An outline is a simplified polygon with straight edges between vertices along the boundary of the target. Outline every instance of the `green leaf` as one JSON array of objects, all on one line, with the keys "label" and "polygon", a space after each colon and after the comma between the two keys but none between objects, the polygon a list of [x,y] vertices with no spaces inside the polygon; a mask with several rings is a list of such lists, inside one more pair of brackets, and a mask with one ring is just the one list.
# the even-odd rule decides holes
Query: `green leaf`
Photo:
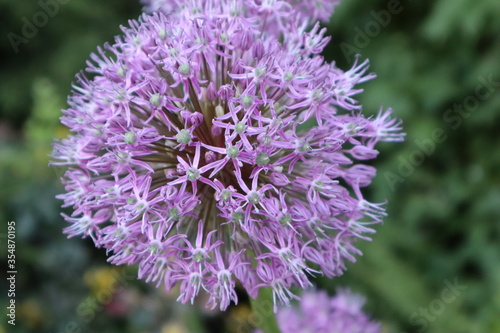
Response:
[{"label": "green leaf", "polygon": [[269,288],[260,288],[259,294],[257,299],[251,299],[252,312],[253,316],[253,320],[255,324],[259,328],[265,333],[280,333],[280,330],[278,326],[273,308],[274,303],[273,302],[272,288],[268,287]]}]

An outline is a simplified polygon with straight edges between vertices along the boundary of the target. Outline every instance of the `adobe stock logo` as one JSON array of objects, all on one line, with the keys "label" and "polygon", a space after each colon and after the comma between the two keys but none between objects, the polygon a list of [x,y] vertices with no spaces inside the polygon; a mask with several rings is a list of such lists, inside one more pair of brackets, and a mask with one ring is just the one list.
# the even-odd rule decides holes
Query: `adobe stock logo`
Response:
[{"label": "adobe stock logo", "polygon": [[[396,170],[384,172],[384,176],[391,191],[395,190],[397,185],[406,181],[416,170],[420,166],[435,152],[438,146],[446,141],[449,137],[445,126],[439,126],[434,129],[428,138],[413,141],[416,146],[410,153],[405,156],[402,155],[398,156],[398,166]],[[480,108],[482,102],[486,101],[494,95],[500,87],[500,81],[494,81],[492,73],[487,76],[481,76],[477,77],[478,84],[475,86],[474,92],[464,98],[461,102],[453,104],[453,108],[446,109],[442,117],[442,123],[450,126],[453,131],[458,130],[465,120]]]},{"label": "adobe stock logo", "polygon": [[[448,305],[456,301],[468,287],[467,285],[458,284],[458,278],[455,278],[452,284],[448,279],[444,281],[445,288],[442,289],[438,297],[432,300],[428,305],[428,307],[421,307],[409,316],[409,323],[417,328],[417,333],[423,333],[429,325],[429,323],[435,321],[446,309]],[[407,332],[399,332],[403,333]]]},{"label": "adobe stock logo", "polygon": [[31,18],[26,17],[22,17],[21,20],[23,24],[20,35],[10,31],[7,36],[15,53],[19,53],[19,46],[22,44],[26,44],[38,34],[40,28],[42,28],[48,24],[49,18],[53,18],[59,11],[60,5],[68,4],[69,0],[39,0],[38,5],[41,9],[34,13]]},{"label": "adobe stock logo", "polygon": [[[373,19],[369,21],[364,25],[364,29],[357,27],[354,28],[355,35],[353,39],[353,44],[342,42],[340,45],[341,50],[346,60],[350,61],[353,57],[353,55],[360,54],[363,49],[369,46],[372,39],[377,37],[381,32],[385,28],[391,23],[393,16],[400,14],[404,9],[404,7],[400,0],[388,0],[386,8],[379,11],[370,10],[370,15]],[[405,0],[408,1],[412,0]]]}]

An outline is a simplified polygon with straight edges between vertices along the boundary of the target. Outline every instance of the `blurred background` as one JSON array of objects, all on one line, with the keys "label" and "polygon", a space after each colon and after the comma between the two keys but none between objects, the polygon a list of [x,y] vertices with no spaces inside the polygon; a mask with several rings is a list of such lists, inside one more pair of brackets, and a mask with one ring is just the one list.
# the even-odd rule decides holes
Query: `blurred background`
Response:
[{"label": "blurred background", "polygon": [[[383,323],[384,333],[423,333],[500,333],[500,107],[500,15],[498,0],[401,0],[344,0],[327,26],[333,38],[324,56],[347,70],[358,53],[371,60],[371,70],[379,76],[365,85],[360,100],[367,113],[375,113],[380,105],[393,108],[396,116],[403,119],[408,141],[402,144],[380,144],[381,155],[374,164],[378,169],[377,177],[367,196],[374,202],[388,201],[388,216],[371,243],[359,244],[365,255],[343,276],[335,280],[317,279],[316,284],[332,293],[339,286],[348,286],[367,297],[366,310]],[[59,8],[46,10],[38,1],[0,0],[0,24],[2,29],[0,45],[0,241],[2,265],[0,307],[6,312],[7,221],[16,221],[16,314],[16,327],[7,324],[3,313],[0,332],[74,333],[79,332],[159,332],[163,333],[198,332],[243,332],[250,309],[243,298],[243,304],[224,313],[208,312],[201,306],[183,306],[175,302],[175,297],[135,280],[136,269],[108,266],[104,251],[94,249],[90,240],[66,239],[62,232],[65,223],[60,216],[60,203],[54,196],[63,191],[58,178],[63,170],[48,167],[52,138],[67,135],[58,120],[76,72],[83,69],[90,53],[120,32],[119,25],[139,16],[141,8],[136,0],[58,0]]]}]

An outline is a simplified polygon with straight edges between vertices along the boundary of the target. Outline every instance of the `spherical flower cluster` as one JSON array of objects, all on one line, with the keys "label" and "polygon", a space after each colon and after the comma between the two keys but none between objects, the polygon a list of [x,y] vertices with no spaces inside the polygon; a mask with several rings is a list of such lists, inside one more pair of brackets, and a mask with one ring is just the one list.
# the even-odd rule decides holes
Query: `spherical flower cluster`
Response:
[{"label": "spherical flower cluster", "polygon": [[324,292],[316,292],[310,291],[305,293],[302,297],[299,307],[291,307],[280,309],[277,315],[278,325],[282,333],[305,333],[309,332],[322,333],[381,333],[381,324],[370,320],[369,316],[362,311],[365,301],[363,297],[352,293],[349,289],[340,289],[335,297],[330,297]]},{"label": "spherical flower cluster", "polygon": [[355,85],[375,77],[367,72],[367,62],[357,63],[348,71],[341,70],[318,55],[329,40],[317,25],[308,31],[290,21],[280,38],[268,30],[265,17],[242,15],[243,1],[207,1],[210,6],[192,8],[194,17],[156,13],[131,22],[114,44],[107,44],[92,55],[85,73],[79,75],[61,120],[71,131],[70,137],[54,143],[54,164],[70,166],[63,177],[66,193],[59,196],[74,213],[64,216],[70,225],[64,231],[70,236],[91,237],[97,246],[105,248],[111,255],[108,260],[114,264],[138,264],[138,277],[168,289],[180,284],[179,302],[192,302],[202,290],[210,295],[208,306],[223,310],[238,299],[235,290],[237,282],[253,297],[261,287],[272,286],[275,298],[285,303],[296,297],[290,290],[291,286],[309,287],[308,275],[318,272],[332,278],[345,270],[344,261],[354,261],[359,251],[355,246],[355,239],[367,239],[374,231],[370,226],[381,221],[384,211],[380,204],[371,204],[363,198],[360,188],[369,185],[376,171],[373,167],[357,162],[375,158],[378,153],[374,146],[379,141],[401,141],[400,122],[390,118],[390,110],[382,111],[374,118],[365,118],[353,96],[361,91]]}]

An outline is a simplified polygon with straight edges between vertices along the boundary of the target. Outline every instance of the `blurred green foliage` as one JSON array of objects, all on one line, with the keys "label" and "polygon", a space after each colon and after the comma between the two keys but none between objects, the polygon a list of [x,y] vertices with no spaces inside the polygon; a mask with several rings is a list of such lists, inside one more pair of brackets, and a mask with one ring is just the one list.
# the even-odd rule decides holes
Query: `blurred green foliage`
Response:
[{"label": "blurred green foliage", "polygon": [[[390,106],[403,119],[407,140],[404,145],[385,144],[377,162],[378,174],[369,197],[374,201],[388,200],[388,216],[371,243],[362,245],[364,254],[335,285],[354,285],[366,294],[370,308],[375,317],[383,319],[388,332],[500,332],[500,175],[497,168],[500,163],[500,150],[495,149],[500,142],[498,128],[500,122],[500,14],[497,1],[401,1],[397,13],[387,16],[389,1],[376,0],[368,5],[360,1],[346,1],[341,4],[331,23],[333,46],[327,56],[346,68],[352,60],[344,57],[342,42],[357,48],[371,63],[371,68],[379,77],[366,85],[359,99],[367,111],[376,110],[379,105]],[[442,292],[455,281],[467,287],[453,301],[441,308]],[[489,97],[480,98],[476,89],[488,78],[492,78]],[[435,130],[443,132],[441,140],[432,139]],[[332,282],[321,280],[322,286],[331,287]]]},{"label": "blurred green foliage", "polygon": [[[500,14],[497,0],[470,1],[466,0],[401,1],[395,14],[389,13],[395,0],[345,0],[338,8],[329,27],[333,40],[324,56],[346,69],[353,63],[353,50],[369,60],[378,78],[364,85],[365,92],[359,96],[366,112],[376,113],[380,105],[393,108],[397,116],[403,119],[408,140],[403,144],[383,144],[377,161],[378,175],[367,195],[372,201],[388,201],[388,216],[371,243],[360,244],[364,254],[342,277],[333,280],[317,279],[320,286],[332,291],[336,286],[347,285],[367,296],[369,312],[384,323],[385,332],[473,333],[500,332],[500,153],[500,92],[500,84],[491,84],[493,92],[468,111],[466,104],[476,97],[481,80],[500,82]],[[217,331],[221,317],[196,308],[176,305],[173,298],[135,281],[133,268],[124,270],[106,265],[103,251],[95,250],[88,240],[67,240],[61,231],[65,224],[59,215],[61,203],[53,197],[63,190],[57,179],[63,169],[47,167],[52,137],[64,137],[66,131],[57,121],[76,72],[84,68],[88,54],[120,32],[118,27],[141,13],[138,1],[111,0],[104,2],[93,0],[70,1],[60,7],[57,14],[15,53],[7,36],[10,31],[21,35],[25,16],[28,20],[41,9],[37,1],[0,0],[0,21],[5,32],[0,44],[2,63],[0,76],[0,220],[17,222],[17,324],[14,328],[1,323],[0,332],[146,332],[194,332]],[[467,288],[458,293],[453,301],[443,302],[443,291],[456,281]],[[224,314],[229,331],[248,309],[243,306]],[[2,222],[1,255],[5,261],[5,226]],[[102,302],[94,302],[104,292],[114,296]],[[436,130],[443,132],[438,143],[433,136]],[[1,307],[6,304],[2,294]]]}]

